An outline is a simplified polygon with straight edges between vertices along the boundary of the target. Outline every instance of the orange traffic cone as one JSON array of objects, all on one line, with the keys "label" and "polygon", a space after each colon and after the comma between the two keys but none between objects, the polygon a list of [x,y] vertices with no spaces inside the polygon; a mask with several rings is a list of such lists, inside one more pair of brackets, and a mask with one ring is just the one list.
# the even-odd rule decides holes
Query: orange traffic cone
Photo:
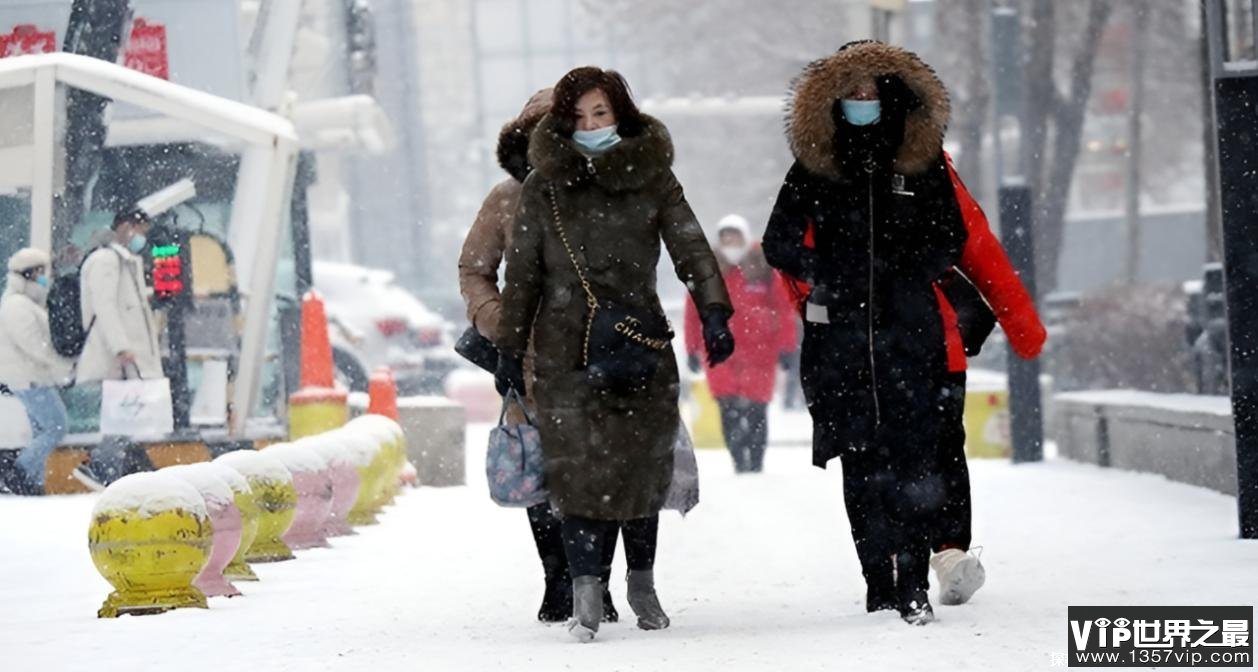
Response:
[{"label": "orange traffic cone", "polygon": [[300,383],[302,388],[334,388],[334,369],[332,352],[324,303],[320,295],[312,290],[303,297],[301,333],[301,350]]},{"label": "orange traffic cone", "polygon": [[301,388],[289,398],[290,437],[294,439],[313,435],[336,429],[344,425],[348,419],[348,396],[346,391],[335,386],[333,361],[325,309],[321,296],[312,291],[303,296],[302,317],[300,376]]},{"label": "orange traffic cone", "polygon": [[397,387],[391,370],[387,367],[378,367],[370,377],[368,386],[369,402],[367,413],[381,415],[397,421],[399,417],[397,405]]}]

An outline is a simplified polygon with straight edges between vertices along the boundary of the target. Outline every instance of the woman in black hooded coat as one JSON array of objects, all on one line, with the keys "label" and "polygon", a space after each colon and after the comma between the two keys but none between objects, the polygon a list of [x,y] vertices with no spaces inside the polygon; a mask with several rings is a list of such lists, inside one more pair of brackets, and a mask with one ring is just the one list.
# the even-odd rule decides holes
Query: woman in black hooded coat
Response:
[{"label": "woman in black hooded coat", "polygon": [[810,285],[801,358],[802,383],[814,423],[813,463],[821,468],[837,456],[843,464],[845,501],[867,588],[868,610],[897,609],[906,621],[920,625],[934,619],[927,595],[932,525],[947,494],[937,463],[937,448],[944,422],[946,353],[944,325],[934,283],[960,260],[967,234],[941,147],[949,113],[948,94],[932,70],[911,52],[878,42],[856,42],[809,66],[796,82],[787,131],[796,160],[785,180],[765,234],[764,250],[771,265]]}]

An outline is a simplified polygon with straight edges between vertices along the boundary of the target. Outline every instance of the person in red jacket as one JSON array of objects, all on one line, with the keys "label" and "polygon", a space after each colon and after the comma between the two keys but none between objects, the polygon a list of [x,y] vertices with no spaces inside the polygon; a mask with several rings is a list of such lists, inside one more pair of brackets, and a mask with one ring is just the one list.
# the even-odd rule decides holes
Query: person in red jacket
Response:
[{"label": "person in red jacket", "polygon": [[[768,265],[758,244],[754,244],[747,221],[739,215],[728,215],[719,222],[717,255],[735,311],[729,323],[739,347],[730,359],[718,368],[709,368],[706,374],[710,390],[720,407],[723,434],[738,473],[757,473],[762,471],[768,440],[767,407],[773,396],[778,364],[786,366],[797,346],[796,314],[781,277]],[[692,302],[688,302],[685,318],[685,337],[690,369],[697,374],[704,365],[702,330],[698,313]]]}]

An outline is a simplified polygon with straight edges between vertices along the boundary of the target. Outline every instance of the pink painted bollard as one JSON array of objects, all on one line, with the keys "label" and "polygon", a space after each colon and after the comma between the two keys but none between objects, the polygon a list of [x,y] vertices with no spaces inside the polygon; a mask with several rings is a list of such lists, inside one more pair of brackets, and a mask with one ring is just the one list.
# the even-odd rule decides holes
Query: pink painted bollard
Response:
[{"label": "pink painted bollard", "polygon": [[309,443],[329,464],[329,474],[332,484],[333,495],[330,513],[322,528],[326,537],[356,535],[348,521],[348,515],[357,499],[361,480],[350,450],[344,443],[346,441],[344,433],[334,431],[299,441],[298,443]]},{"label": "pink painted bollard", "polygon": [[233,597],[242,594],[222,573],[237,552],[242,537],[242,516],[234,501],[234,494],[228,482],[222,479],[220,472],[223,466],[210,463],[174,466],[161,470],[180,478],[198,490],[205,501],[213,530],[213,541],[209,561],[192,583],[208,597]]},{"label": "pink painted bollard", "polygon": [[307,443],[290,443],[271,446],[264,449],[264,453],[278,458],[291,471],[298,498],[296,510],[292,524],[282,538],[285,544],[294,550],[330,546],[323,529],[331,510],[333,495],[333,485],[328,473],[328,463]]}]

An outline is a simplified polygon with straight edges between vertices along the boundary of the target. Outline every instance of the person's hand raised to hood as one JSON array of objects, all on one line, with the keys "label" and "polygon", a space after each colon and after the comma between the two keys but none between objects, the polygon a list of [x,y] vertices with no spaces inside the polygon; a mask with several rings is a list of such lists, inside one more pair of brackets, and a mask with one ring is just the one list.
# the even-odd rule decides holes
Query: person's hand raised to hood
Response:
[{"label": "person's hand raised to hood", "polygon": [[733,354],[735,347],[734,337],[729,327],[729,312],[723,308],[709,308],[702,314],[703,334],[709,365],[714,367],[726,361]]},{"label": "person's hand raised to hood", "polygon": [[885,75],[875,78],[881,104],[881,122],[893,143],[898,146],[903,137],[904,129],[907,116],[921,105],[921,101],[904,82],[898,75]]}]

